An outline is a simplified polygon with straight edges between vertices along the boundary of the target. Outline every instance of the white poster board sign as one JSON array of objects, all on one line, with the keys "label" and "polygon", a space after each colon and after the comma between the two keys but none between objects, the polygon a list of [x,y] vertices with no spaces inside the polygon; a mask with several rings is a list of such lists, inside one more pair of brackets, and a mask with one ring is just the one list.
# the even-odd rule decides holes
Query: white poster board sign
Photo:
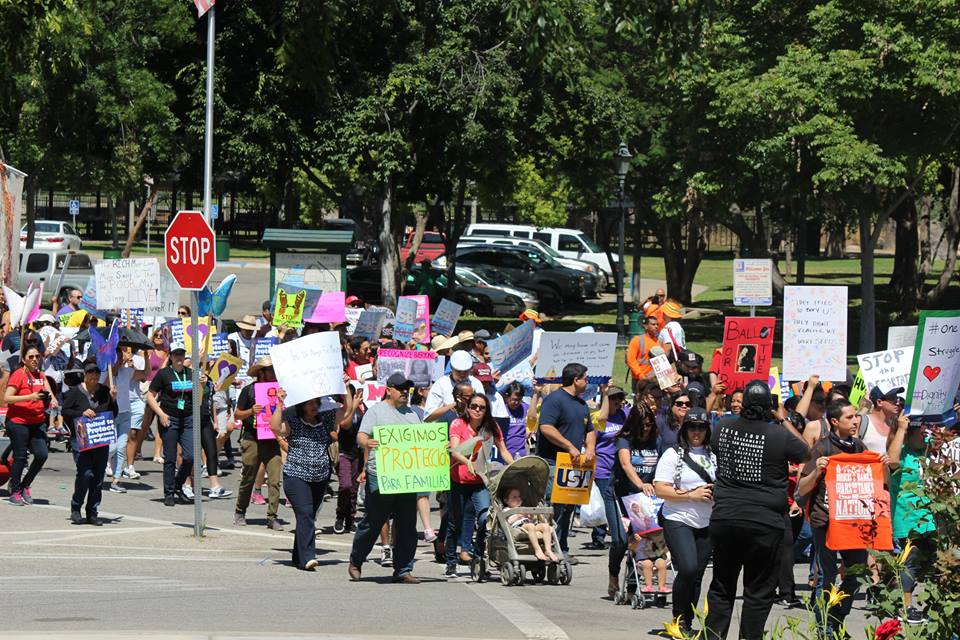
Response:
[{"label": "white poster board sign", "polygon": [[160,269],[160,276],[158,281],[157,296],[156,301],[153,305],[148,304],[144,308],[145,311],[155,315],[168,317],[176,315],[179,304],[180,289],[176,281],[167,269]]},{"label": "white poster board sign", "polygon": [[667,389],[679,383],[679,377],[666,355],[661,354],[651,358],[650,363],[657,378],[658,384],[661,389]]},{"label": "white poster board sign", "polygon": [[345,389],[339,332],[328,332],[314,334],[270,347],[270,352],[278,384],[288,393],[284,404],[291,406],[326,395],[343,394]]},{"label": "white poster board sign", "polygon": [[847,347],[847,286],[787,286],[784,290],[783,345],[783,378],[788,381],[806,380],[812,375],[819,375],[822,380],[842,381],[847,379],[846,359]]},{"label": "white poster board sign", "polygon": [[277,283],[288,283],[301,286],[318,288],[324,291],[341,290],[341,256],[335,254],[317,253],[292,252],[290,253],[277,253],[275,257],[274,276]]},{"label": "white poster board sign", "polygon": [[896,349],[915,346],[918,327],[916,326],[894,326],[888,327],[888,340],[887,349]]},{"label": "white poster board sign", "polygon": [[918,333],[907,394],[905,412],[913,416],[929,416],[938,421],[953,422],[953,408],[960,383],[960,310],[946,311],[922,311],[920,315]]},{"label": "white poster board sign", "polygon": [[124,259],[106,260],[95,264],[96,292],[97,307],[104,310],[130,308],[145,308],[158,304],[158,283],[160,279],[159,261],[152,258],[138,258],[136,259]]},{"label": "white poster board sign", "polygon": [[617,338],[616,334],[605,333],[545,332],[541,337],[535,372],[536,378],[549,382],[560,382],[563,368],[570,363],[579,363],[587,367],[587,377],[592,381],[612,377],[614,355]]},{"label": "white poster board sign", "polygon": [[[865,387],[868,394],[873,387],[878,387],[884,394],[896,388],[907,388],[909,381],[914,352],[914,347],[912,346],[859,355],[857,357]],[[902,397],[906,396],[905,392],[898,394]]]},{"label": "white poster board sign", "polygon": [[772,263],[770,259],[735,259],[733,262],[734,306],[769,306],[773,304],[772,270]]}]

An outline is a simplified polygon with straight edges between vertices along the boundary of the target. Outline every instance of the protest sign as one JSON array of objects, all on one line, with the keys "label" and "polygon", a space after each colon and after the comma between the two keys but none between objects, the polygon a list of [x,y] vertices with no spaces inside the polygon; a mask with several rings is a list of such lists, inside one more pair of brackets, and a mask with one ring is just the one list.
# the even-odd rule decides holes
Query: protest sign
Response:
[{"label": "protest sign", "polygon": [[210,349],[207,353],[209,360],[216,360],[221,354],[229,352],[230,348],[228,339],[226,333],[213,333],[210,342]]},{"label": "protest sign", "polygon": [[382,401],[386,391],[386,387],[377,383],[376,381],[365,381],[363,384],[363,401],[368,407],[381,401]]},{"label": "protest sign", "polygon": [[[302,306],[304,313],[304,317],[308,316],[309,311],[315,308],[324,292],[321,288],[314,286],[298,284],[287,281],[283,281],[278,285],[278,289],[283,289],[290,296],[296,297],[299,293],[303,292],[304,296],[304,302]],[[273,300],[273,307],[276,303],[276,296]]]},{"label": "protest sign", "polygon": [[658,514],[664,501],[660,498],[650,497],[643,493],[628,494],[621,497],[625,512],[631,523],[631,533],[641,535],[649,534],[663,529],[658,521]]},{"label": "protest sign", "polygon": [[433,333],[437,335],[452,336],[455,327],[462,311],[462,306],[445,298],[444,297],[439,304],[433,317]]},{"label": "protest sign", "polygon": [[166,327],[169,332],[169,341],[171,344],[178,343],[184,343],[185,341],[183,324],[183,320],[178,318],[167,323]]},{"label": "protest sign", "polygon": [[769,367],[769,371],[767,379],[767,383],[775,399],[778,406],[781,406],[787,395],[783,387],[778,367]]},{"label": "protest sign", "polygon": [[418,351],[391,349],[379,349],[377,359],[377,380],[379,384],[384,385],[391,374],[398,372],[402,373],[418,387],[428,386],[434,381],[443,376],[444,362],[442,358],[438,358],[436,353],[429,351]]},{"label": "protest sign", "polygon": [[380,493],[385,495],[450,490],[450,460],[447,448],[448,438],[447,425],[443,422],[378,426],[374,428],[374,438],[379,443],[374,451],[376,463],[376,476]]},{"label": "protest sign", "polygon": [[907,393],[905,412],[912,416],[926,416],[932,421],[954,422],[953,407],[960,382],[960,310],[945,311],[921,311],[917,338]]},{"label": "protest sign", "polygon": [[772,274],[772,263],[770,259],[734,259],[733,264],[733,280],[734,306],[769,306],[773,304]]},{"label": "protest sign", "polygon": [[679,377],[677,373],[674,369],[666,355],[661,354],[651,358],[650,362],[657,379],[659,385],[661,389],[666,389],[679,383]]},{"label": "protest sign", "polygon": [[354,370],[355,374],[354,379],[362,382],[374,379],[373,366],[372,364],[366,364],[364,365],[355,365]]},{"label": "protest sign", "polygon": [[277,382],[256,382],[254,385],[255,404],[262,406],[263,408],[255,417],[255,422],[258,440],[276,440],[275,435],[270,427],[270,421],[272,417],[279,409],[279,399],[277,394],[279,386]]},{"label": "protest sign", "polygon": [[133,309],[120,309],[120,326],[129,327],[139,329],[143,326],[145,314],[143,308],[137,308]]},{"label": "protest sign", "polygon": [[93,417],[81,416],[77,418],[76,427],[77,451],[84,451],[103,446],[108,446],[116,441],[116,431],[114,421],[114,416],[112,412],[102,412]]},{"label": "protest sign", "polygon": [[513,330],[487,343],[490,354],[490,364],[493,369],[502,372],[509,371],[522,362],[530,358],[532,354],[535,324],[531,319]]},{"label": "protest sign", "polygon": [[849,399],[851,403],[855,408],[859,407],[860,401],[865,397],[867,390],[864,380],[862,370],[859,370],[854,380]]},{"label": "protest sign", "polygon": [[272,336],[268,337],[259,337],[254,339],[253,346],[250,350],[250,360],[249,365],[253,365],[258,360],[271,354],[271,349],[275,346],[279,344],[278,338]]},{"label": "protest sign", "polygon": [[884,467],[879,454],[871,451],[857,454],[838,454],[829,457],[825,477],[829,514],[826,543],[828,548],[834,550],[862,549],[887,550],[893,549],[889,493],[884,488]]},{"label": "protest sign", "polygon": [[918,329],[918,326],[894,326],[888,327],[888,339],[887,350],[907,347],[913,347],[915,346]]},{"label": "protest sign", "polygon": [[502,393],[511,382],[517,381],[532,393],[532,389],[531,382],[534,378],[534,371],[528,360],[523,360],[517,365],[502,375],[496,384],[497,391]]},{"label": "protest sign", "polygon": [[347,307],[344,311],[345,320],[347,323],[347,331],[348,335],[354,335],[357,325],[357,323],[363,310],[358,307]]},{"label": "protest sign", "polygon": [[399,342],[406,343],[413,339],[413,334],[416,328],[417,316],[417,301],[411,297],[407,296],[401,296],[398,301],[394,327],[393,338]]},{"label": "protest sign", "polygon": [[137,258],[135,259],[113,259],[100,262],[94,265],[95,274],[97,307],[104,310],[131,308],[143,308],[157,303],[158,295],[157,283],[160,277],[159,262],[153,258]]},{"label": "protest sign", "polygon": [[282,326],[299,329],[303,325],[303,321],[306,295],[305,291],[293,292],[289,292],[282,287],[278,287],[274,309],[274,317],[272,323],[276,326]]},{"label": "protest sign", "polygon": [[228,353],[220,353],[213,364],[210,375],[216,391],[220,391],[229,388],[237,374],[243,369],[245,370],[247,366],[241,359]]},{"label": "protest sign", "polygon": [[79,308],[96,317],[102,320],[106,320],[106,312],[98,309],[96,289],[96,276],[90,276],[84,288],[81,300],[78,304]]},{"label": "protest sign", "polygon": [[551,494],[551,502],[555,504],[588,504],[595,471],[595,459],[589,465],[577,464],[573,463],[569,454],[564,452],[558,452],[556,460],[556,467]]},{"label": "protest sign", "polygon": [[82,310],[78,310],[78,311],[62,314],[58,316],[58,320],[61,327],[79,328],[82,323],[84,318],[88,315],[86,311]]},{"label": "protest sign", "polygon": [[[612,376],[614,355],[617,338],[616,334],[605,333],[547,332],[542,335],[535,371],[537,379],[547,383],[560,382],[563,368],[570,363],[579,363],[587,367],[588,381],[599,384],[605,382]],[[511,335],[524,328],[522,326],[509,334]]]},{"label": "protest sign", "polygon": [[378,340],[382,334],[384,326],[387,320],[387,314],[383,311],[372,311],[368,309],[361,312],[352,335],[361,336],[373,341]]},{"label": "protest sign", "polygon": [[773,351],[774,330],[776,319],[771,317],[726,317],[724,321],[724,329],[719,379],[725,386],[725,392],[728,396],[738,389],[742,389],[752,380],[767,380]]},{"label": "protest sign", "polygon": [[313,334],[271,347],[270,351],[278,384],[287,392],[285,403],[288,407],[326,395],[345,394],[339,332],[330,331]]},{"label": "protest sign", "polygon": [[180,289],[178,284],[166,268],[160,269],[160,278],[156,281],[157,289],[157,295],[154,302],[143,305],[146,311],[158,316],[172,316],[176,314],[179,304],[179,299]]},{"label": "protest sign", "polygon": [[314,310],[307,320],[313,323],[341,323],[346,321],[345,310],[345,293],[342,291],[330,291],[322,294],[315,306],[309,307]]},{"label": "protest sign", "polygon": [[806,380],[812,375],[818,375],[823,380],[839,381],[846,380],[847,326],[847,286],[786,286],[784,296],[783,374],[785,381]]},{"label": "protest sign", "polygon": [[879,387],[884,394],[895,388],[904,388],[908,387],[913,357],[914,347],[908,347],[858,355],[857,357],[860,368],[857,376],[862,376],[864,386],[868,393],[873,387]]},{"label": "protest sign", "polygon": [[426,295],[414,295],[409,297],[416,301],[417,305],[416,317],[413,337],[418,340],[421,344],[429,344],[431,339],[431,321],[429,305],[429,297]]},{"label": "protest sign", "polygon": [[198,318],[198,324],[194,326],[191,317],[185,317],[181,319],[181,325],[183,331],[182,338],[188,355],[192,354],[192,347],[194,338],[198,339],[198,348],[201,353],[209,353],[212,345],[212,334],[215,330],[210,317],[202,317]]}]

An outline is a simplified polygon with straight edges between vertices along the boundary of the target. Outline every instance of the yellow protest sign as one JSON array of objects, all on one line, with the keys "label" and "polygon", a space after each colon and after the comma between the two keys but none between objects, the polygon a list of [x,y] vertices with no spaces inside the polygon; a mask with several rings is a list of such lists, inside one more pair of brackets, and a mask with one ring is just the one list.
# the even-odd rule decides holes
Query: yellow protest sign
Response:
[{"label": "yellow protest sign", "polygon": [[300,328],[303,324],[304,309],[306,296],[306,292],[302,290],[298,292],[287,292],[282,288],[278,288],[275,303],[273,325],[294,328]]},{"label": "yellow protest sign", "polygon": [[199,335],[199,350],[203,353],[209,353],[212,346],[212,333],[211,320],[209,316],[198,318],[198,324],[196,328],[193,327],[191,317],[185,317],[182,319],[183,339],[186,352],[188,356],[192,353],[193,340],[195,335]]},{"label": "yellow protest sign", "polygon": [[222,353],[213,363],[210,375],[216,391],[221,391],[229,387],[235,377],[246,365],[241,359],[228,353]]},{"label": "yellow protest sign", "polygon": [[569,453],[557,453],[556,466],[551,496],[551,502],[557,504],[588,504],[595,473],[595,460],[588,465],[573,464]]},{"label": "yellow protest sign", "polygon": [[781,395],[782,390],[780,380],[779,367],[770,366],[769,370],[768,379],[768,386],[770,387],[771,393],[776,400],[777,406],[782,406],[783,402]]}]

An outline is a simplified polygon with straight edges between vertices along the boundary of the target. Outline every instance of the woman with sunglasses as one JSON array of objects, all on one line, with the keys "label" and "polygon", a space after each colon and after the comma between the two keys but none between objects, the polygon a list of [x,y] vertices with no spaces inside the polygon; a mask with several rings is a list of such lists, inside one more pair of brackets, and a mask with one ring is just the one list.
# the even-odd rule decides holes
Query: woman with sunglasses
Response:
[{"label": "woman with sunglasses", "polygon": [[684,391],[677,391],[670,396],[668,412],[664,415],[658,415],[657,419],[659,430],[659,439],[658,448],[661,454],[667,450],[677,445],[679,432],[692,405],[690,396]]},{"label": "woman with sunglasses", "polygon": [[[9,501],[15,505],[33,505],[33,498],[30,491],[30,485],[44,465],[48,455],[46,436],[46,407],[55,408],[59,405],[44,373],[40,370],[41,352],[37,346],[30,344],[23,351],[22,366],[14,371],[8,380],[4,398],[7,406],[6,424],[13,451],[13,463],[11,472]],[[23,472],[27,461],[28,451],[34,456],[25,476]]]},{"label": "woman with sunglasses", "polygon": [[179,317],[184,318],[182,317],[187,317],[191,316],[191,308],[185,305],[181,305],[178,309],[177,313]]},{"label": "woman with sunglasses", "polygon": [[[484,394],[475,393],[468,400],[465,413],[451,423],[449,433],[451,456],[451,487],[447,503],[448,517],[445,549],[446,563],[445,577],[457,577],[457,541],[460,545],[459,561],[469,564],[474,554],[483,554],[486,529],[486,518],[490,503],[490,496],[480,476],[474,473],[473,460],[455,451],[456,447],[474,437],[479,437],[485,441],[492,440],[507,465],[514,461],[507,448],[498,425],[492,416],[490,402]],[[476,521],[476,546],[472,541]],[[472,513],[466,507],[469,502],[473,507]]]},{"label": "woman with sunglasses", "polygon": [[716,476],[716,459],[709,446],[711,433],[707,414],[703,409],[696,407],[689,411],[679,431],[677,446],[665,451],[657,464],[654,482],[657,496],[665,500],[662,510],[664,535],[676,572],[673,587],[673,619],[680,619],[682,628],[689,634],[693,619],[693,609],[698,606],[703,575],[711,553],[709,525],[713,502],[712,486]]}]

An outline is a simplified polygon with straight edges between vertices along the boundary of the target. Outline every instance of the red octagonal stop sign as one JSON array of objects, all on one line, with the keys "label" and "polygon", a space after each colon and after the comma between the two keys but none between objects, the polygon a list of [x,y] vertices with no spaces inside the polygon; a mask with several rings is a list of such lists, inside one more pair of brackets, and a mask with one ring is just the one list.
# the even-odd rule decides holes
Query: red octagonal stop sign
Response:
[{"label": "red octagonal stop sign", "polygon": [[206,286],[215,269],[215,235],[201,212],[195,211],[179,211],[165,232],[165,261],[168,270],[181,288],[187,290],[199,290]]}]

